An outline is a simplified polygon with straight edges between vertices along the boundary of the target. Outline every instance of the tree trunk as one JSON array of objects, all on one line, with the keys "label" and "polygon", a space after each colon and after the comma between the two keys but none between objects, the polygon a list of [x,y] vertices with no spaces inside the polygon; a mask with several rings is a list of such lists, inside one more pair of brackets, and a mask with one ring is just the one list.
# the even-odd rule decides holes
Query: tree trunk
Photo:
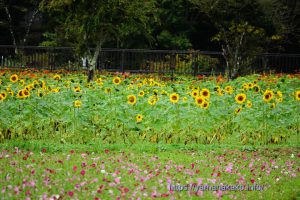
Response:
[{"label": "tree trunk", "polygon": [[15,49],[15,54],[18,54],[18,49],[16,41],[15,34],[13,28],[12,20],[8,7],[4,2],[4,1],[1,2],[4,4],[4,8],[6,13],[9,25],[9,29],[12,39],[13,45]]},{"label": "tree trunk", "polygon": [[96,47],[93,58],[91,67],[89,67],[88,77],[88,81],[89,83],[92,79],[93,80],[97,65],[97,61],[101,50],[102,43],[100,42],[99,42]]}]

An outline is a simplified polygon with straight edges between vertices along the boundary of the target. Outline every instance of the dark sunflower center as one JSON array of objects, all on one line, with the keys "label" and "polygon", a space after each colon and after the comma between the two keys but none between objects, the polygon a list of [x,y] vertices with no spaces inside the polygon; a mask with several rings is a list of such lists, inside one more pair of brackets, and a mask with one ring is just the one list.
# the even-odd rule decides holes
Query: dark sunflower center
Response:
[{"label": "dark sunflower center", "polygon": [[269,99],[270,97],[269,93],[268,95],[267,93],[265,96],[266,99]]},{"label": "dark sunflower center", "polygon": [[243,99],[243,96],[239,96],[238,99],[239,101],[243,101],[244,97]]},{"label": "dark sunflower center", "polygon": [[208,94],[207,90],[206,92],[205,90],[203,93],[203,96],[207,96]]},{"label": "dark sunflower center", "polygon": [[130,102],[134,102],[134,98],[132,97],[130,97],[129,100]]},{"label": "dark sunflower center", "polygon": [[173,95],[175,96],[172,96],[172,100],[177,100],[177,96]]}]

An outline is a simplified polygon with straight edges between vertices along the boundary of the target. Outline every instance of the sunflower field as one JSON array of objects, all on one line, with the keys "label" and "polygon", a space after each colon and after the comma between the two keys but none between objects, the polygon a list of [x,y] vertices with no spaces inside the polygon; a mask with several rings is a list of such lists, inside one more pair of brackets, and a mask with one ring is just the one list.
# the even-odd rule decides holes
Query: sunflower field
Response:
[{"label": "sunflower field", "polygon": [[51,72],[47,71],[27,70],[12,71],[5,69],[0,71],[0,140],[35,140],[50,139],[61,143],[80,144],[88,144],[92,143],[111,144],[119,143],[130,144],[141,142],[172,144],[224,144],[251,145],[274,144],[297,142],[299,144],[300,74],[289,75],[283,74],[254,75],[238,78],[230,82],[222,77],[178,77],[173,82],[167,78],[153,75],[98,73],[93,81],[87,84],[86,75],[80,73],[63,71]]}]

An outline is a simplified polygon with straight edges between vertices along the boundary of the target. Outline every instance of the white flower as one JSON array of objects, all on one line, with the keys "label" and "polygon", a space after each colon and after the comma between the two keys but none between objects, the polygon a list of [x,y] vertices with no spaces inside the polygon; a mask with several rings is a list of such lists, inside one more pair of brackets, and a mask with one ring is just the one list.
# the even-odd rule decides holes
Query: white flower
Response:
[{"label": "white flower", "polygon": [[104,170],[99,171],[104,174],[105,173],[107,172]]},{"label": "white flower", "polygon": [[291,158],[294,158],[295,157],[294,154],[291,154]]}]

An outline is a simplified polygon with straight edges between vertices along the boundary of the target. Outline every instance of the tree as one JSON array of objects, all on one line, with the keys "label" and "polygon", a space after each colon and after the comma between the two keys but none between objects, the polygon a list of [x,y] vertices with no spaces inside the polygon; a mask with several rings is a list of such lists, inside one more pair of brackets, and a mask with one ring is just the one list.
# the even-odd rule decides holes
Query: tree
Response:
[{"label": "tree", "polygon": [[[60,19],[59,24],[60,30],[65,32],[65,37],[69,40],[73,41],[80,53],[92,56],[91,65],[92,63],[91,72],[95,72],[98,57],[104,43],[112,40],[121,39],[130,35],[138,32],[141,34],[151,35],[150,32],[149,22],[154,18],[153,12],[155,9],[155,2],[151,0],[144,1],[136,0],[117,0],[119,1],[111,0],[72,0],[74,1],[66,0],[43,0],[42,9],[50,12],[54,12]],[[95,50],[93,53],[89,51],[89,46],[94,46]]]},{"label": "tree", "polygon": [[40,11],[39,8],[40,0],[23,0],[22,2],[18,2],[10,0],[0,0],[0,5],[1,5],[0,9],[2,14],[0,15],[5,16],[4,20],[0,21],[3,26],[3,28],[9,30],[12,42],[15,48],[15,53],[18,54],[18,45],[26,45],[34,22]]},{"label": "tree", "polygon": [[[268,47],[272,46],[271,44],[276,43],[275,47],[280,47],[277,41],[284,38],[289,31],[285,25],[284,14],[280,15],[274,16],[275,11],[279,9],[281,4],[279,1],[275,0],[256,1],[250,0],[190,0],[198,9],[200,12],[205,13],[217,29],[218,33],[211,39],[220,43],[227,65],[229,76],[229,78],[234,78],[243,71],[247,72],[257,54],[264,51],[268,51]],[[265,7],[271,3],[276,3],[276,6]],[[271,11],[266,9],[271,9]]]}]

